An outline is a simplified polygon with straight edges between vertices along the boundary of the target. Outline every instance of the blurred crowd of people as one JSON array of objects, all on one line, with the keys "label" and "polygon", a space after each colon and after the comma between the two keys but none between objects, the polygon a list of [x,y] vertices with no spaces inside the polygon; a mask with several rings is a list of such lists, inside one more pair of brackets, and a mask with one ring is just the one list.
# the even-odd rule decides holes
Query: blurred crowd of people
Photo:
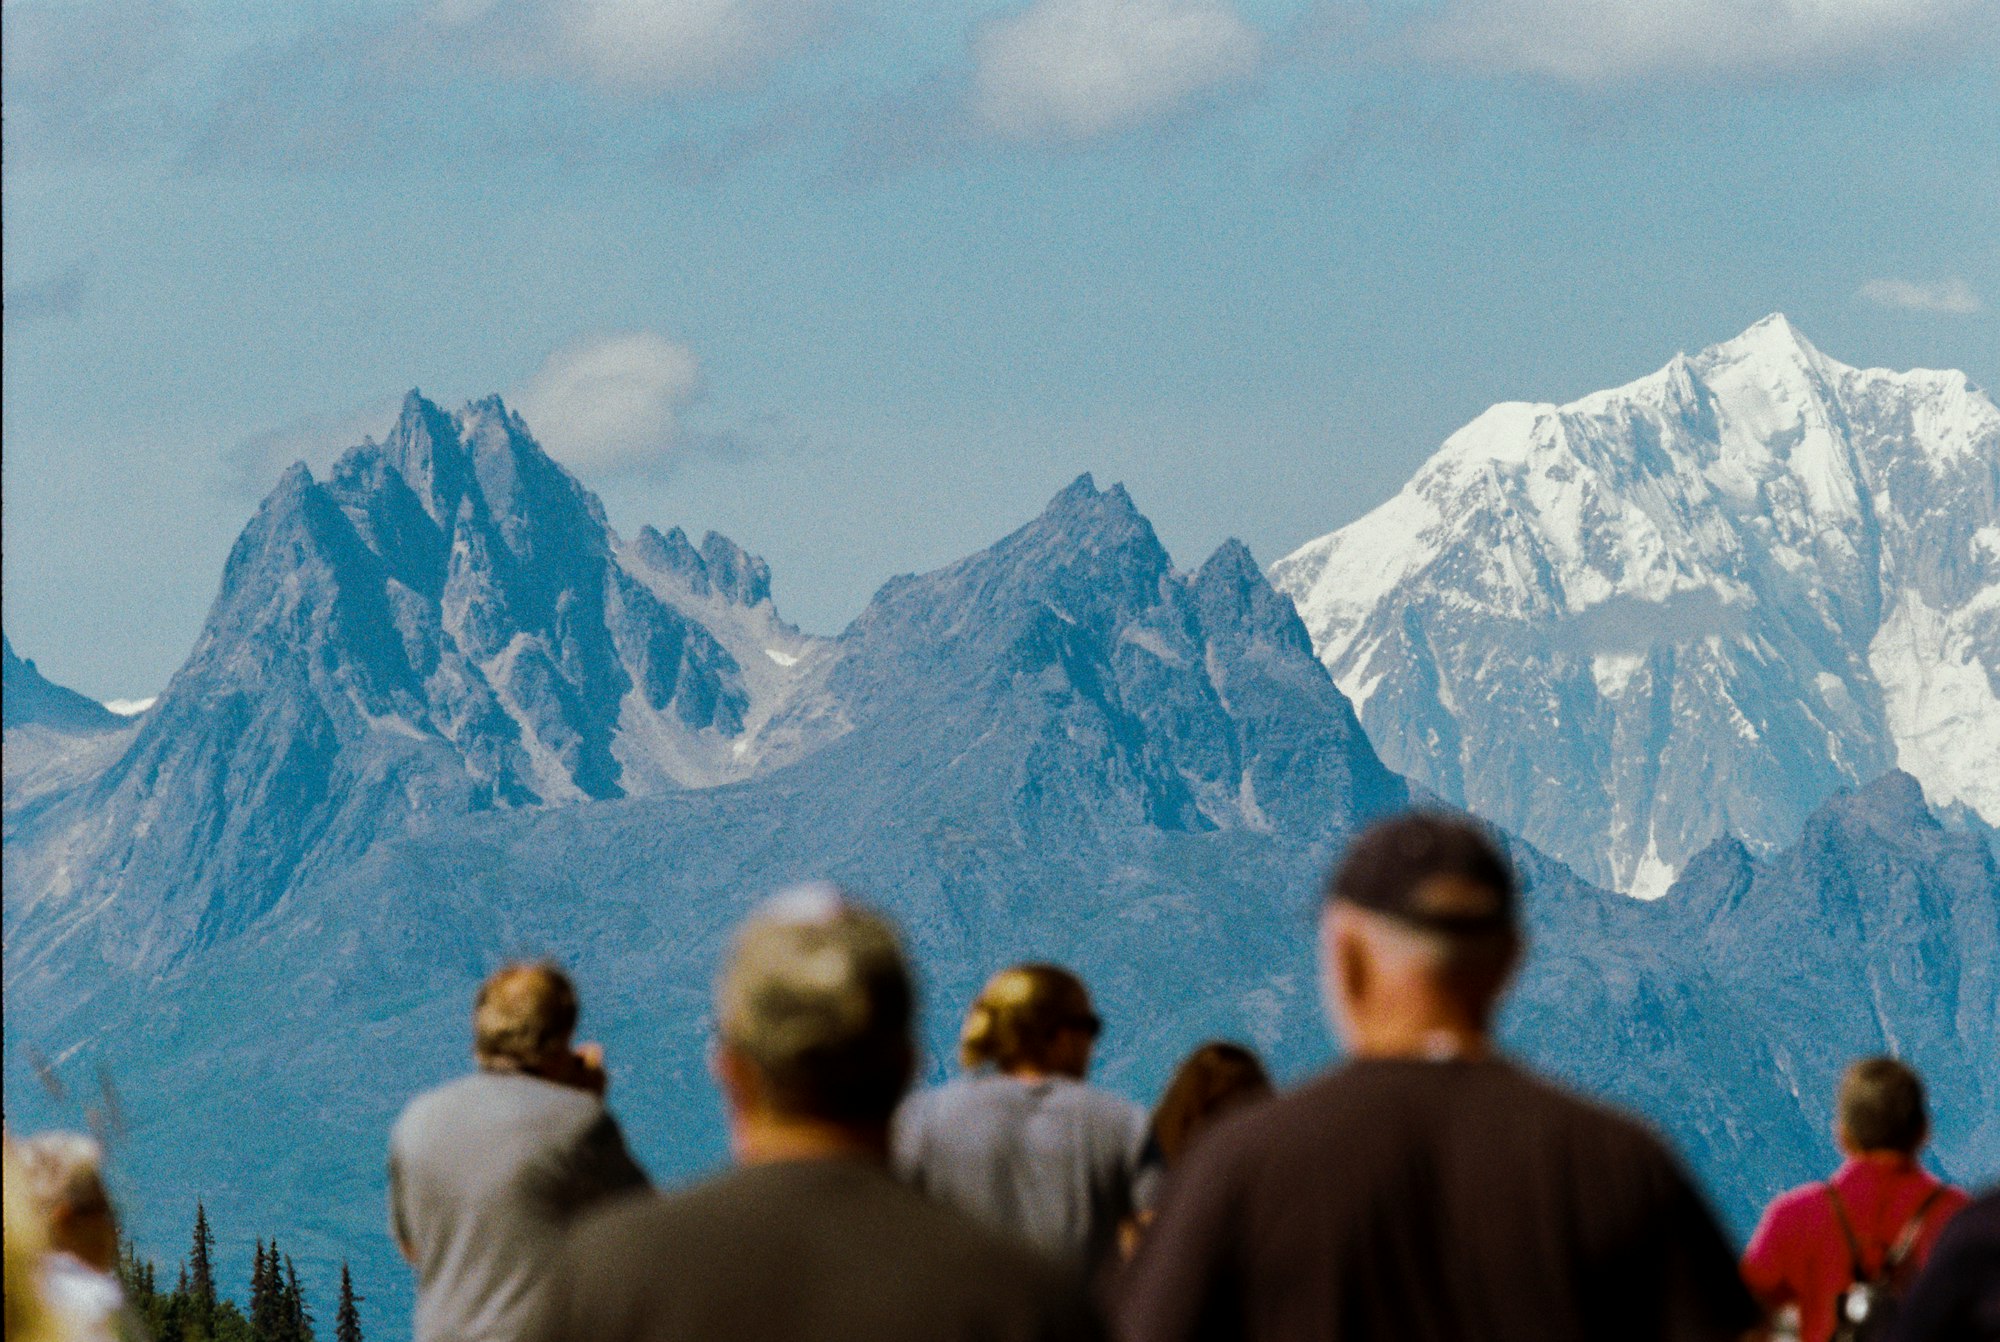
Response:
[{"label": "blurred crowd of people", "polygon": [[[577,1043],[578,995],[553,964],[509,964],[483,984],[473,1010],[474,1071],[411,1101],[389,1145],[390,1229],[417,1276],[417,1342],[823,1342],[1270,1339],[1756,1339],[1929,1342],[2000,1338],[2000,1192],[1972,1197],[1933,1178],[1918,1159],[1931,1130],[1921,1078],[1896,1058],[1861,1059],[1847,1070],[1836,1098],[1838,1169],[1776,1199],[1739,1255],[1679,1161],[1644,1124],[1540,1077],[1495,1050],[1492,1021],[1524,949],[1514,872],[1481,829],[1456,817],[1412,812],[1362,834],[1329,879],[1319,927],[1322,988],[1345,1058],[1324,1074],[1281,1092],[1250,1049],[1207,1042],[1182,1062],[1150,1114],[1087,1080],[1104,1025],[1078,977],[1056,964],[1019,964],[993,975],[964,1016],[955,1080],[908,1094],[917,1063],[915,988],[897,931],[883,915],[830,885],[795,889],[765,903],[738,928],[715,981],[712,1073],[726,1111],[732,1168],[681,1191],[652,1192],[607,1106],[602,1050]],[[7,1339],[119,1337],[115,1226],[89,1142],[53,1136],[7,1146]]]}]

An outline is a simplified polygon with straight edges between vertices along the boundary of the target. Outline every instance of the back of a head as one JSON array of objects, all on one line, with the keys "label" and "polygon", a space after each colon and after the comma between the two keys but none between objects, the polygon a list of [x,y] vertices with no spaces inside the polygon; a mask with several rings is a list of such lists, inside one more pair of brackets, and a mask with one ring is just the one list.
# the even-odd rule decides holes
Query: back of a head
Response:
[{"label": "back of a head", "polygon": [[110,1207],[102,1179],[102,1148],[96,1140],[77,1133],[54,1131],[29,1136],[18,1143],[17,1155],[25,1190],[45,1219],[108,1214]]},{"label": "back of a head", "polygon": [[570,980],[557,965],[542,963],[508,963],[488,977],[476,997],[474,1016],[474,1053],[483,1066],[502,1069],[525,1069],[537,1066],[567,1048],[578,1021],[578,998]]},{"label": "back of a head", "polygon": [[0,1145],[0,1194],[4,1194],[4,1301],[6,1342],[52,1342],[59,1334],[42,1295],[39,1270],[41,1257],[48,1247],[47,1215],[28,1191],[28,1176],[13,1138],[9,1134]]},{"label": "back of a head", "polygon": [[1053,1061],[1057,1039],[1067,1030],[1081,1030],[1094,1037],[1100,1027],[1084,983],[1071,972],[1055,964],[1026,963],[1005,969],[988,980],[969,1010],[959,1037],[961,1063],[969,1069],[992,1065],[1004,1072],[1026,1067],[1045,1068]]},{"label": "back of a head", "polygon": [[1492,997],[1502,987],[1520,943],[1517,884],[1512,866],[1481,825],[1466,817],[1415,810],[1374,825],[1355,840],[1327,883],[1326,896],[1330,904],[1348,906],[1391,922],[1425,946],[1444,984],[1463,995]]},{"label": "back of a head", "polygon": [[1201,1045],[1182,1062],[1164,1092],[1152,1119],[1152,1137],[1167,1165],[1177,1163],[1196,1137],[1230,1111],[1273,1094],[1273,1087],[1265,1068],[1252,1051],[1234,1043],[1214,1041]]},{"label": "back of a head", "polygon": [[1892,1057],[1874,1057],[1852,1063],[1843,1075],[1838,1092],[1838,1121],[1851,1148],[1858,1152],[1891,1152],[1906,1155],[1915,1154],[1929,1134],[1929,1120],[1923,1084],[1912,1068]]},{"label": "back of a head", "polygon": [[786,1116],[864,1126],[887,1121],[907,1086],[913,1065],[914,991],[896,931],[884,918],[858,905],[830,886],[812,886],[785,893],[768,902],[740,926],[715,988],[718,1029],[723,1044],[756,1067],[771,1103]]}]

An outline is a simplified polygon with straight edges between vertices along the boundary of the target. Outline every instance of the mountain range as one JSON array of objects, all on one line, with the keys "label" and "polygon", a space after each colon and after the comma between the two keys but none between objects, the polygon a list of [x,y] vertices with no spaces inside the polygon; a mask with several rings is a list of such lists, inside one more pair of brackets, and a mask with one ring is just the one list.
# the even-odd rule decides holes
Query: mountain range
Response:
[{"label": "mountain range", "polygon": [[[1236,541],[1184,572],[1123,489],[1080,478],[1023,528],[944,570],[893,579],[837,638],[806,636],[777,616],[768,567],[725,538],[641,529],[630,542],[497,399],[448,413],[413,392],[387,439],[350,450],[322,480],[294,467],[244,529],[193,655],[138,719],[96,714],[6,651],[5,950],[10,1124],[76,1119],[36,1078],[110,1076],[129,1124],[118,1173],[141,1243],[170,1257],[200,1194],[232,1255],[274,1229],[318,1281],[352,1258],[386,1337],[407,1320],[408,1280],[382,1230],[381,1150],[389,1121],[408,1096],[464,1067],[471,990],[502,957],[552,954],[575,969],[637,1151],[660,1178],[685,1179],[722,1158],[720,1119],[704,1073],[708,980],[725,931],[761,895],[802,878],[836,878],[881,903],[904,924],[924,978],[930,1076],[942,1076],[960,1007],[994,966],[1035,955],[1076,965],[1108,1022],[1099,1079],[1147,1099],[1186,1049],[1215,1034],[1245,1039],[1292,1078],[1327,1060],[1310,932],[1320,878],[1358,827],[1414,801],[1467,801],[1378,748],[1382,684],[1349,698],[1333,648]],[[1650,903],[1592,884],[1532,833],[1507,839],[1527,882],[1533,952],[1505,1022],[1510,1047],[1583,1086],[1635,1106],[1669,1131],[1740,1231],[1763,1198],[1823,1167],[1832,1079],[1855,1053],[1892,1049],[1917,1059],[1935,1088],[1940,1161],[1965,1179],[2000,1171],[2000,874],[1988,845],[1888,756],[1874,772],[1854,766],[1799,781],[1796,823],[1738,835],[1728,824],[1673,857],[1679,878]],[[1932,604],[1977,643],[1989,604],[1976,592]],[[1398,630],[1427,630],[1422,584],[1400,583]],[[1462,580],[1434,565],[1438,610]],[[1478,749],[1528,753],[1512,736]]]}]

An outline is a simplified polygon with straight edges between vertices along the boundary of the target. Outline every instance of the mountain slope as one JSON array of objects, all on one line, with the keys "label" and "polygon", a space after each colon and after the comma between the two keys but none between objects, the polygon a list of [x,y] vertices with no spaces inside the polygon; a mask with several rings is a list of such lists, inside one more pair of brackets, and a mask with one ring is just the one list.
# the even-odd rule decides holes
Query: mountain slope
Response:
[{"label": "mountain slope", "polygon": [[1731,838],[1702,851],[1661,900],[1570,904],[1561,919],[1531,905],[1534,952],[1507,1019],[1516,1045],[1586,1088],[1607,1090],[1655,1118],[1690,1156],[1741,1234],[1764,1202],[1781,1188],[1817,1177],[1837,1158],[1830,1145],[1834,1089],[1843,1066],[1857,1057],[1889,1053],[1908,1059],[1927,1080],[1935,1124],[1933,1157],[1957,1180],[1981,1186],[2000,1172],[2000,865],[1979,837],[1942,827],[1911,776],[1895,771],[1859,789],[1843,790],[1810,815],[1795,843],[1759,857]]},{"label": "mountain slope", "polygon": [[1730,833],[1760,852],[1791,839],[1822,800],[1898,765],[1920,778],[1932,802],[2000,819],[2000,410],[1958,372],[1854,370],[1821,355],[1782,317],[1770,317],[1739,336],[1626,386],[1565,405],[1500,404],[1454,435],[1399,495],[1370,514],[1278,561],[1271,579],[1296,601],[1319,650],[1392,768],[1543,846],[1598,883],[1654,896],[1709,842]]},{"label": "mountain slope", "polygon": [[19,824],[69,791],[88,782],[110,764],[128,746],[135,723],[92,699],[46,679],[31,660],[20,658],[4,635],[0,637],[0,734],[4,734],[4,805],[9,838]]},{"label": "mountain slope", "polygon": [[8,729],[33,725],[75,735],[114,731],[126,725],[125,720],[98,702],[45,678],[32,661],[20,658],[4,635],[0,635],[0,722]]}]

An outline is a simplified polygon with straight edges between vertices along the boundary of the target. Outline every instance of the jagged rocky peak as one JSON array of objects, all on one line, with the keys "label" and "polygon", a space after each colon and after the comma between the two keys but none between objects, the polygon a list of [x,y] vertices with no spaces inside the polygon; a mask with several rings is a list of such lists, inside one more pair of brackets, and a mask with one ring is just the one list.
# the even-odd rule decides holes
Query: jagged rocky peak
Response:
[{"label": "jagged rocky peak", "polygon": [[631,553],[638,563],[653,572],[678,578],[694,596],[717,595],[737,605],[754,606],[771,601],[771,574],[768,564],[718,532],[707,532],[698,550],[678,525],[663,534],[650,525],[643,525],[632,542]]},{"label": "jagged rocky peak", "polygon": [[[540,448],[519,416],[491,397],[451,415],[413,391],[385,442],[365,442],[342,455],[322,483],[302,463],[286,471],[238,538],[198,644],[116,764],[43,818],[81,836],[51,872],[130,892],[174,890],[176,901],[147,932],[153,955],[244,928],[290,890],[409,824],[482,809],[604,799],[724,780],[751,703],[740,665],[697,615],[670,606],[621,565],[599,500]],[[737,588],[755,587],[760,570],[715,547]]]},{"label": "jagged rocky peak", "polygon": [[1821,353],[1780,314],[1626,385],[1563,404],[1499,404],[1453,435],[1395,498],[1275,564],[1272,581],[1296,601],[1322,659],[1355,702],[1387,762],[1441,795],[1507,825],[1600,883],[1654,896],[1718,835],[1736,834],[1757,854],[1794,839],[1807,814],[1835,792],[1900,766],[1921,779],[1932,803],[2000,817],[2000,617],[1987,596],[2000,584],[2000,409],[1958,372],[1856,370]]},{"label": "jagged rocky peak", "polygon": [[1122,487],[1101,490],[1087,474],[1057,494],[1039,516],[985,550],[941,570],[891,581],[841,638],[826,684],[842,718],[871,740],[894,739],[896,755],[948,755],[953,769],[987,776],[1026,829],[1053,836],[1139,825],[1161,830],[1282,829],[1314,842],[1402,798],[1400,783],[1382,767],[1339,691],[1316,659],[1295,611],[1269,584],[1241,543],[1226,544],[1194,575],[1177,573],[1151,526]]}]

